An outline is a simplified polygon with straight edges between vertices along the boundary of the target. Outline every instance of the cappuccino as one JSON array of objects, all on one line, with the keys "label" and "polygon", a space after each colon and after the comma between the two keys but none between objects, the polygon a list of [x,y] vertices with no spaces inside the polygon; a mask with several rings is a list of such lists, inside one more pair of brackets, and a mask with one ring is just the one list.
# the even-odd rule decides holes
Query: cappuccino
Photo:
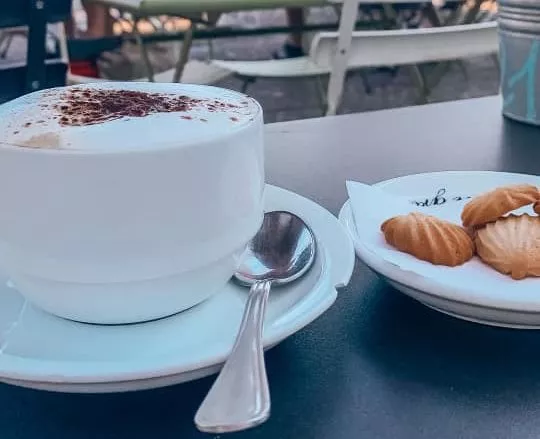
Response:
[{"label": "cappuccino", "polygon": [[60,88],[34,93],[0,106],[0,206],[0,269],[9,276],[14,286],[32,303],[58,316],[91,323],[130,323],[164,317],[194,306],[222,289],[233,274],[246,245],[259,229],[264,215],[263,194],[264,187],[263,116],[260,106],[253,100],[239,93],[213,87],[179,84],[131,83],[108,83]]},{"label": "cappuccino", "polygon": [[255,101],[242,94],[213,87],[203,87],[179,84],[132,83],[101,83],[52,89],[33,93],[0,106],[0,141],[16,146],[44,149],[96,150],[125,151],[173,146],[205,141],[217,138],[240,129],[258,114],[259,108]]}]

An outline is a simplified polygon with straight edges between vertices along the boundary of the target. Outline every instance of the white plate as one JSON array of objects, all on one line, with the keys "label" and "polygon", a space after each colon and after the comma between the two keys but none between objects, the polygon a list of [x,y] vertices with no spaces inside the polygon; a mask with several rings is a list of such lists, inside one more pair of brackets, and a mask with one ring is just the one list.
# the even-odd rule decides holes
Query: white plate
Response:
[{"label": "white plate", "polygon": [[[17,292],[5,286],[0,288],[0,381],[26,387],[67,392],[112,392],[153,388],[192,380],[217,372],[230,351],[238,328],[248,290],[230,282],[219,294],[200,305],[172,317],[144,324],[113,326],[96,326],[67,321],[48,314],[26,303]],[[265,210],[288,210],[302,217],[312,228],[318,240],[319,252],[315,266],[305,277],[291,285],[273,290],[267,310],[263,339],[265,348],[270,348],[310,323],[331,306],[337,295],[336,288],[348,284],[354,265],[354,249],[348,235],[336,218],[318,204],[291,192],[272,186],[266,186]]]},{"label": "white plate", "polygon": [[[447,279],[443,282],[408,271],[386,261],[363,245],[357,233],[349,200],[343,207],[339,216],[340,220],[347,228],[353,240],[358,257],[397,289],[431,307],[453,316],[476,322],[499,326],[518,328],[540,328],[540,279],[528,279],[521,281],[515,281],[490,269],[489,279],[473,277],[467,287],[463,287],[463,279]],[[397,195],[402,195],[417,199],[433,199],[434,195],[442,188],[446,189],[445,197],[449,204],[454,196],[467,196],[483,192],[502,185],[522,183],[529,183],[540,186],[540,177],[530,175],[493,172],[472,172],[442,172],[412,175],[382,182],[376,185]],[[533,284],[538,284],[538,292],[530,289]],[[466,203],[462,200],[455,202]],[[485,276],[485,269],[481,274]]]}]

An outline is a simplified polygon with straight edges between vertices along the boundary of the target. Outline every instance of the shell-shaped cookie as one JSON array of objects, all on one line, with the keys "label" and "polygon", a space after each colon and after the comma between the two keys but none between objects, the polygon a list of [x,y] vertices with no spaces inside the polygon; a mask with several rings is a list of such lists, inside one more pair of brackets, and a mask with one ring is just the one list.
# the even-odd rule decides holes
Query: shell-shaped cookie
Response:
[{"label": "shell-shaped cookie", "polygon": [[469,227],[480,226],[495,221],[499,218],[512,211],[521,207],[534,203],[540,199],[540,194],[538,188],[532,185],[522,184],[520,185],[504,186],[483,194],[474,198],[464,206],[461,217],[462,221],[464,227]]},{"label": "shell-shaped cookie", "polygon": [[522,279],[528,276],[540,276],[540,217],[530,215],[511,215],[507,217],[486,225],[483,229],[478,230],[475,240],[478,256],[486,263],[503,274],[508,274],[515,279]]},{"label": "shell-shaped cookie", "polygon": [[437,265],[454,266],[460,265],[471,259],[474,253],[474,243],[467,233],[462,227],[435,217],[416,212],[406,215],[394,217],[386,221],[380,226],[387,242],[399,250],[410,254],[420,259]]}]

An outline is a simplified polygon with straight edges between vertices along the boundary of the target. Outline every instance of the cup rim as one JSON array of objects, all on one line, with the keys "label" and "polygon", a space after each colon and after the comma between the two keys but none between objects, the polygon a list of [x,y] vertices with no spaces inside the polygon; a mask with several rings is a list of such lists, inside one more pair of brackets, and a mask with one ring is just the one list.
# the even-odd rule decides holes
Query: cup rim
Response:
[{"label": "cup rim", "polygon": [[[6,151],[24,154],[39,154],[65,156],[90,156],[113,155],[138,154],[145,154],[176,149],[189,148],[206,144],[214,141],[219,138],[226,139],[234,136],[244,129],[254,125],[260,120],[262,121],[263,110],[261,105],[256,99],[237,91],[209,85],[189,84],[168,84],[158,83],[165,87],[172,86],[183,86],[189,88],[193,87],[209,89],[224,90],[242,97],[250,102],[254,110],[251,118],[243,123],[237,125],[225,132],[216,132],[214,135],[197,138],[186,144],[180,144],[174,140],[156,143],[153,147],[135,148],[109,149],[87,149],[65,148],[59,147],[49,148],[33,147],[7,142],[0,138],[0,151]],[[98,88],[104,85],[91,83],[71,86],[57,87],[41,90],[36,93],[46,92],[47,90],[64,89],[77,87],[90,88]],[[122,89],[123,86],[127,88],[131,85],[149,84],[145,82],[111,82],[106,84],[113,88]]]}]

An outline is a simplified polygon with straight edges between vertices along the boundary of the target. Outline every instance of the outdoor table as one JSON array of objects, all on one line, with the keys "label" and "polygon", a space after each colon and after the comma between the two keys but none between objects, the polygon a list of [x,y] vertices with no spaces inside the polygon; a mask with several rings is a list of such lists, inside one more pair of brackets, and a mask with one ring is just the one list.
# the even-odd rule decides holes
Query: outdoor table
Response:
[{"label": "outdoor table", "polygon": [[203,12],[228,12],[233,11],[291,7],[301,7],[322,6],[329,3],[325,0],[93,0],[97,3],[100,3],[134,13],[141,16],[158,15],[174,15],[195,14]]},{"label": "outdoor table", "polygon": [[[358,261],[350,285],[340,291],[337,301],[321,318],[266,353],[272,399],[272,416],[265,425],[230,437],[274,439],[360,439],[487,439],[537,438],[540,430],[540,332],[492,328],[452,318],[425,307],[385,284],[362,263]],[[540,128],[505,120],[501,115],[501,98],[493,97],[271,125],[266,126],[267,181],[311,198],[336,214],[346,199],[345,181],[349,179],[370,183],[412,173],[447,170],[500,170],[538,174],[540,170]],[[210,437],[196,431],[192,417],[215,377],[158,390],[120,394],[84,395],[48,393],[0,385],[0,438],[5,439],[184,439]]]}]

